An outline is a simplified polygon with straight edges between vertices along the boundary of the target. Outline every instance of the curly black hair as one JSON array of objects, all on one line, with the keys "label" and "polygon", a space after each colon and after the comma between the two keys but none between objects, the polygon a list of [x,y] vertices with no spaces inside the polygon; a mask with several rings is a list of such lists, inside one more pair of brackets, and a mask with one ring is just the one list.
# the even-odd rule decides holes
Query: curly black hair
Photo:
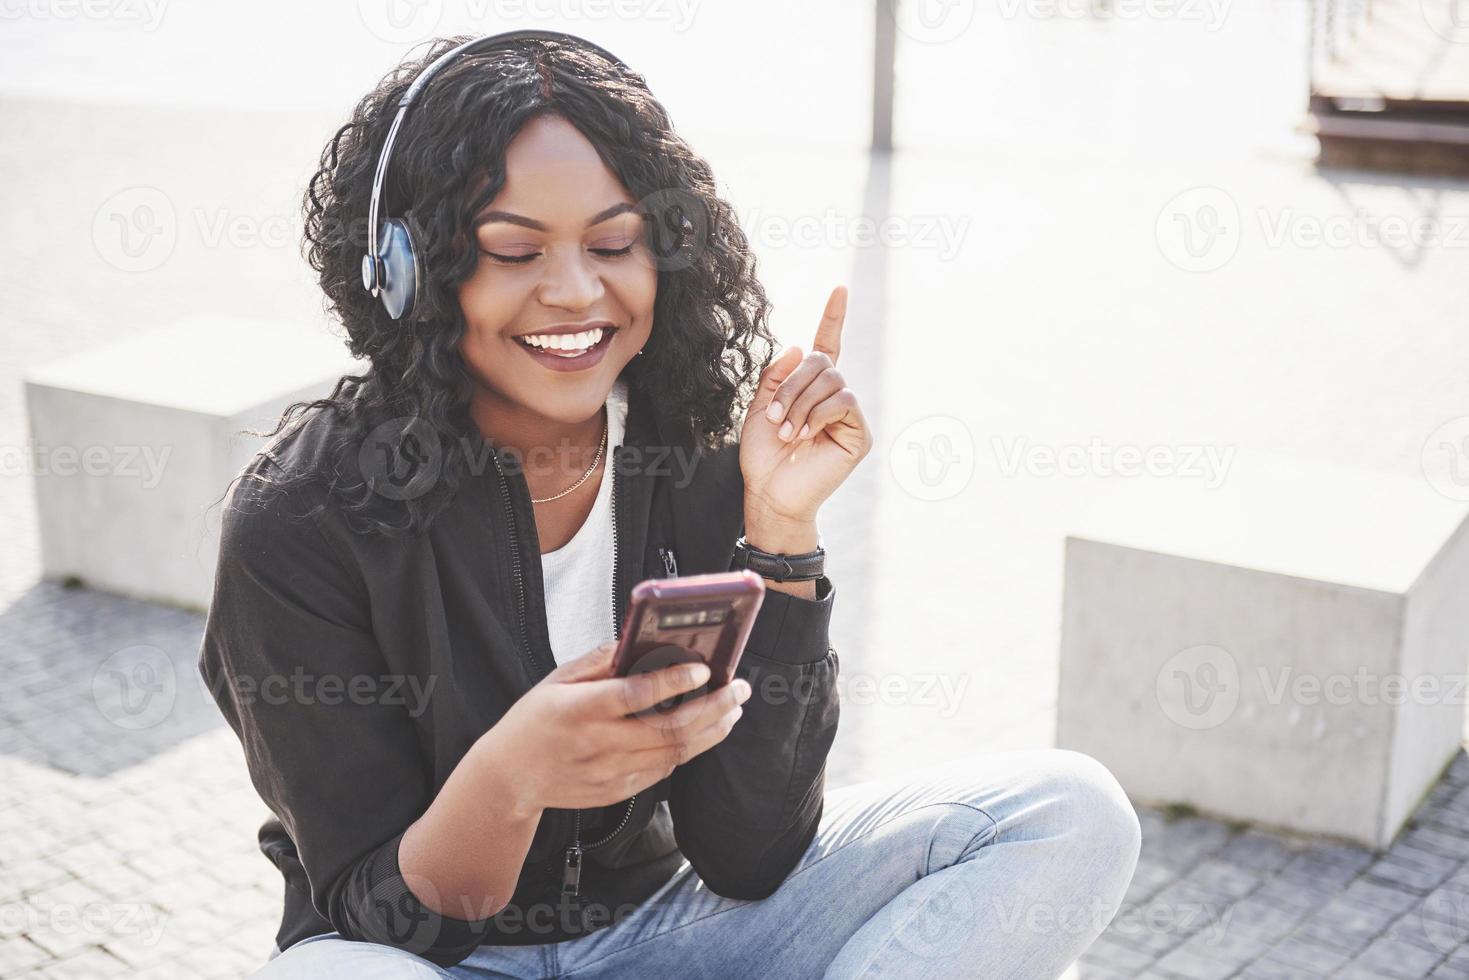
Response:
[{"label": "curly black hair", "polygon": [[717,192],[710,166],[684,142],[640,75],[583,46],[554,39],[524,39],[459,58],[436,75],[404,119],[383,189],[383,212],[408,220],[425,270],[410,318],[395,321],[361,285],[361,261],[368,242],[367,215],[376,165],[400,98],[417,75],[438,56],[471,38],[462,35],[430,41],[422,55],[399,64],[364,98],[326,146],[303,198],[303,255],[319,276],[327,311],[344,325],[350,351],[370,363],[364,374],[344,376],[326,398],[292,403],[267,436],[275,436],[313,410],[336,411],[331,459],[355,454],[369,432],[379,439],[384,422],[413,418],[412,430],[437,432],[443,465],[430,491],[405,499],[385,499],[368,480],[342,478],[342,471],[289,474],[279,489],[318,479],[355,531],[393,535],[422,533],[455,494],[468,464],[464,451],[474,382],[458,348],[466,326],[455,288],[473,275],[480,254],[473,241],[472,220],[504,187],[506,148],[523,125],[542,114],[560,115],[583,134],[639,205],[650,250],[659,260],[652,334],[642,356],[631,360],[622,377],[647,395],[661,416],[681,422],[694,448],[714,448],[729,441],[736,421],[773,353],[767,296],[756,275],[756,260],[730,206]]}]

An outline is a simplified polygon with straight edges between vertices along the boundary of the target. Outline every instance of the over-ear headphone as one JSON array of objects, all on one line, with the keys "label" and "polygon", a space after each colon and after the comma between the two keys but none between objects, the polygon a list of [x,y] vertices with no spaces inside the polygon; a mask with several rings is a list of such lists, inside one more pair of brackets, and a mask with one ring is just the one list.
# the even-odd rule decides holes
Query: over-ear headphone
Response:
[{"label": "over-ear headphone", "polygon": [[435,74],[459,57],[525,39],[554,40],[589,48],[616,64],[627,68],[621,60],[596,44],[575,35],[552,30],[521,30],[477,38],[459,45],[437,58],[415,78],[398,103],[398,110],[385,139],[372,184],[368,221],[368,229],[374,232],[362,261],[363,288],[380,299],[390,316],[395,320],[411,315],[420,284],[423,265],[407,222],[398,218],[389,218],[379,225],[380,197],[392,150],[399,130],[410,107]]}]

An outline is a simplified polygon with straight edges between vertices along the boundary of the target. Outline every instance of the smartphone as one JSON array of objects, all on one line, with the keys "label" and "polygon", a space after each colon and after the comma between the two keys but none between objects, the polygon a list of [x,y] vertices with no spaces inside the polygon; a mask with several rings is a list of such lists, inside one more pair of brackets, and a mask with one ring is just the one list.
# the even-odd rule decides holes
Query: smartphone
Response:
[{"label": "smartphone", "polygon": [[633,588],[627,617],[613,661],[613,674],[619,676],[658,669],[679,663],[702,661],[710,668],[710,680],[701,688],[660,702],[653,710],[665,711],[688,699],[728,684],[732,680],[765,593],[764,581],[752,571],[743,571],[646,580]]}]

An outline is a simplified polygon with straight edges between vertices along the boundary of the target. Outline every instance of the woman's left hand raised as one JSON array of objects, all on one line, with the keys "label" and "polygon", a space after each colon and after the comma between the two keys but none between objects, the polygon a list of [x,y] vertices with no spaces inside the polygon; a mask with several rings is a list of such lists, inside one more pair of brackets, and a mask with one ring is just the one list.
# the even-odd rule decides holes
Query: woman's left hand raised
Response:
[{"label": "woman's left hand raised", "polygon": [[766,367],[741,428],[740,465],[744,481],[746,535],[751,544],[764,550],[790,553],[815,547],[815,517],[820,506],[847,477],[871,448],[871,433],[856,397],[837,368],[847,304],[847,288],[839,285],[831,292],[809,354],[803,356],[799,347],[789,347]]}]

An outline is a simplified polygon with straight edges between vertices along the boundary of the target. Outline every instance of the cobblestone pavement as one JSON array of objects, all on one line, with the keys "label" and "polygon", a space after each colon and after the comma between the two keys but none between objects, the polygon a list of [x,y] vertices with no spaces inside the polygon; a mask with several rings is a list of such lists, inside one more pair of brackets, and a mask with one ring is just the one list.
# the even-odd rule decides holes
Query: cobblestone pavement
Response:
[{"label": "cobblestone pavement", "polygon": [[[204,621],[198,614],[41,582],[8,599],[0,621],[0,820],[0,977],[237,977],[261,963],[271,947],[279,900],[278,875],[254,847],[254,832],[265,813],[247,779],[237,742],[216,715],[193,664]],[[1207,819],[1141,810],[1145,846],[1137,873],[1117,919],[1074,971],[1081,980],[1334,977],[1469,978],[1469,757],[1461,753],[1400,839],[1381,856],[1355,846],[1275,835]],[[850,754],[839,748],[836,771],[853,772]]]}]

